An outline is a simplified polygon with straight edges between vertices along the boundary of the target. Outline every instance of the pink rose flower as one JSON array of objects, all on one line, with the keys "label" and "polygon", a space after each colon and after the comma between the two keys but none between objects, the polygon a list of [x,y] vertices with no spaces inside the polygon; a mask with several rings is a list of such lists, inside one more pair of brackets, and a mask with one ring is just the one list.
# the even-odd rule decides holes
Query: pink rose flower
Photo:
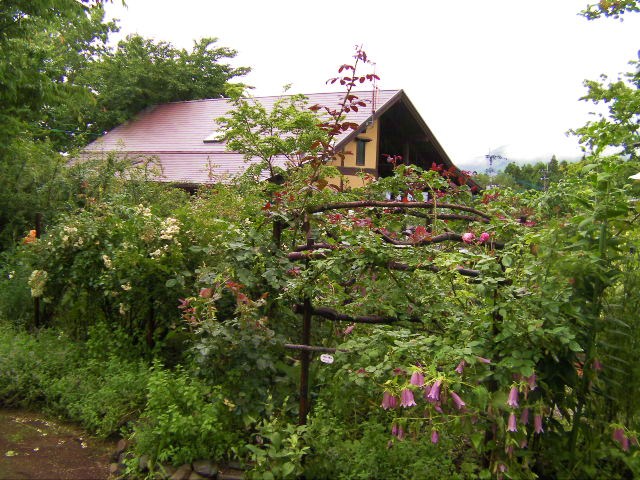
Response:
[{"label": "pink rose flower", "polygon": [[462,241],[468,244],[473,243],[476,237],[475,234],[474,234],[470,232],[467,232],[462,235]]}]

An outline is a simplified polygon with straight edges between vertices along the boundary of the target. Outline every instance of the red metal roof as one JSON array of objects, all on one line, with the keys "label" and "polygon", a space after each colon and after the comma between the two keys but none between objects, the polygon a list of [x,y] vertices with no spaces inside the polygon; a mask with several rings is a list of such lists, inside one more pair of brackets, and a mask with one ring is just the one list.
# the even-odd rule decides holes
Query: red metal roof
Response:
[{"label": "red metal roof", "polygon": [[[203,141],[215,132],[216,126],[214,119],[226,115],[233,106],[227,98],[167,103],[148,108],[126,123],[115,128],[84,148],[83,157],[113,151],[136,156],[153,156],[161,163],[163,175],[157,179],[162,181],[191,184],[200,184],[218,182],[222,179],[242,173],[251,162],[246,162],[240,153],[227,152],[225,143]],[[379,90],[376,94],[375,107],[372,103],[373,91],[351,92],[369,104],[367,108],[360,108],[358,112],[350,112],[347,116],[349,121],[362,125],[372,114],[384,111],[404,93],[400,90]],[[343,92],[308,94],[308,105],[338,106],[343,100]],[[281,96],[254,98],[269,109]],[[345,133],[338,141],[345,141],[349,135]]]}]

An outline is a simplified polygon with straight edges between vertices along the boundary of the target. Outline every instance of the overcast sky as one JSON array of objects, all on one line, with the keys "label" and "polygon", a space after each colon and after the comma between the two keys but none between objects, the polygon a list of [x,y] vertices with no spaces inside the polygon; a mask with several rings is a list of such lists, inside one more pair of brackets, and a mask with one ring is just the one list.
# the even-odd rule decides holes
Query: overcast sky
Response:
[{"label": "overcast sky", "polygon": [[362,45],[375,64],[381,89],[403,89],[458,167],[482,171],[486,168],[485,154],[498,154],[518,162],[547,160],[555,153],[560,160],[581,156],[576,140],[564,133],[587,122],[592,106],[578,100],[584,94],[583,79],[597,79],[602,72],[616,79],[619,73],[630,70],[629,61],[637,58],[640,43],[640,15],[628,15],[623,22],[611,19],[588,21],[577,13],[594,0],[466,0],[324,1],[284,0],[259,1],[239,0],[127,0],[126,8],[117,0],[106,8],[110,17],[120,18],[121,36],[133,33],[190,49],[195,39],[217,36],[219,45],[239,51],[232,65],[252,67],[253,72],[242,81],[255,87],[253,95],[280,95],[283,85],[292,83],[292,92],[311,93],[329,90],[325,80],[335,75],[338,65],[351,62],[354,44]]}]

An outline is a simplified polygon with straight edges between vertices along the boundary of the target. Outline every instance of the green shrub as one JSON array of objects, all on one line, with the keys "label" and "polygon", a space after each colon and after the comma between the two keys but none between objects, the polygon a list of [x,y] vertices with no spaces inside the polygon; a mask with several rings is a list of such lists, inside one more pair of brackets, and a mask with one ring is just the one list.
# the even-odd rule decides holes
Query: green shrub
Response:
[{"label": "green shrub", "polygon": [[30,324],[34,317],[34,304],[28,284],[28,280],[33,270],[14,250],[0,253],[0,321],[5,321],[17,326],[24,326]]},{"label": "green shrub", "polygon": [[295,389],[297,370],[287,365],[284,360],[284,350],[281,346],[282,338],[258,320],[252,323],[245,318],[216,322],[210,322],[202,330],[195,345],[195,362],[200,377],[210,384],[217,385],[234,392],[232,400],[237,407],[238,414],[247,416],[260,417],[268,416],[267,405],[271,400],[284,408],[291,406],[285,398]]},{"label": "green shrub", "polygon": [[130,206],[104,202],[98,206],[61,217],[60,222],[38,241],[25,248],[24,257],[29,259],[33,271],[30,283],[33,296],[41,297],[43,302],[51,306],[52,318],[48,318],[48,325],[58,325],[77,338],[86,339],[86,327],[103,321],[127,331],[132,343],[145,344],[149,357],[155,344],[180,322],[177,300],[189,290],[186,279],[192,275],[193,266],[184,251],[191,241],[182,221],[174,216],[166,216],[159,210],[143,205]]},{"label": "green shrub", "polygon": [[139,416],[144,406],[145,396],[145,388],[149,369],[143,361],[131,362],[113,356],[107,361],[90,360],[86,365],[68,373],[53,382],[47,389],[49,408],[71,420],[78,422],[91,431],[105,437],[118,433],[127,433],[131,428],[129,424]]},{"label": "green shrub", "polygon": [[258,425],[254,443],[246,445],[252,467],[248,474],[248,478],[256,480],[266,480],[299,478],[304,473],[303,464],[303,457],[307,454],[309,447],[305,446],[304,435],[306,427],[284,422],[275,416],[265,419]]},{"label": "green shrub", "polygon": [[58,332],[50,331],[44,331],[35,336],[20,332],[5,325],[0,325],[0,403],[6,406],[36,407],[45,405],[47,401],[47,391],[51,382],[77,367],[77,360],[79,356],[79,348]]},{"label": "green shrub", "polygon": [[[428,435],[413,438],[409,436],[401,441],[391,435],[391,426],[376,419],[363,419],[358,425],[341,423],[340,419],[334,417],[326,407],[318,405],[310,419],[305,439],[311,450],[305,461],[305,479],[356,479],[367,480],[373,478],[385,479],[394,478],[425,480],[446,478],[451,479],[476,478],[473,464],[460,461],[455,452],[458,447],[451,439],[441,438],[438,444],[433,444]],[[455,459],[461,464],[456,466]]]},{"label": "green shrub", "polygon": [[138,453],[150,455],[154,461],[177,465],[204,458],[221,459],[240,446],[240,435],[232,429],[230,418],[234,405],[224,397],[219,388],[210,388],[179,367],[173,372],[164,369],[161,364],[155,363],[151,370],[147,386],[147,403],[142,416],[134,431],[135,448]]},{"label": "green shrub", "polygon": [[[79,423],[92,432],[104,436],[117,433],[131,421],[138,417],[144,405],[148,367],[142,360],[130,360],[114,355],[117,347],[104,340],[100,350],[95,342],[101,335],[92,330],[89,342],[85,345],[72,341],[61,331],[45,330],[33,335],[0,325],[0,404],[7,406],[16,406],[42,409]],[[122,333],[114,332],[113,337],[118,338]]]}]

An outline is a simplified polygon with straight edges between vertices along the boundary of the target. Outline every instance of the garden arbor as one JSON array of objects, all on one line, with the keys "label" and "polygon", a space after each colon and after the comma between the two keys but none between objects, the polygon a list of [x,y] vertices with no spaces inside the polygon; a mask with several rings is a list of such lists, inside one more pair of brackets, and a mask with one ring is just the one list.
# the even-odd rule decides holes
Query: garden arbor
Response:
[{"label": "garden arbor", "polygon": [[[300,351],[300,386],[299,422],[304,425],[309,409],[309,369],[311,354],[315,352],[336,353],[336,348],[312,345],[312,333],[313,317],[335,323],[391,325],[404,322],[419,324],[427,331],[444,333],[442,326],[432,318],[426,320],[416,306],[408,284],[404,293],[402,285],[398,285],[396,275],[400,273],[406,277],[417,271],[429,272],[436,276],[444,270],[433,254],[441,248],[446,250],[480,246],[489,251],[499,250],[504,246],[485,232],[480,233],[482,226],[489,223],[490,216],[475,208],[456,203],[438,202],[437,195],[430,200],[420,202],[406,200],[358,200],[314,205],[294,214],[302,222],[303,242],[285,250],[286,258],[301,265],[289,271],[294,275],[304,275],[311,279],[326,276],[335,276],[344,292],[340,301],[330,300],[331,306],[321,304],[322,300],[309,291],[294,306],[294,311],[302,317],[300,344],[286,344],[287,348]],[[394,314],[371,313],[376,300],[369,297],[379,288],[395,288],[407,308]],[[459,265],[449,270],[472,281],[483,276],[479,270]],[[398,224],[398,217],[406,229],[401,233],[388,230],[389,223]],[[281,229],[275,229],[277,234],[273,241],[282,247]],[[441,227],[450,223],[459,225],[459,232]],[[361,240],[366,236],[367,242],[353,242],[354,231]],[[361,302],[360,308],[352,307]],[[413,175],[410,167],[407,174]],[[423,252],[428,247],[430,253]]]}]

